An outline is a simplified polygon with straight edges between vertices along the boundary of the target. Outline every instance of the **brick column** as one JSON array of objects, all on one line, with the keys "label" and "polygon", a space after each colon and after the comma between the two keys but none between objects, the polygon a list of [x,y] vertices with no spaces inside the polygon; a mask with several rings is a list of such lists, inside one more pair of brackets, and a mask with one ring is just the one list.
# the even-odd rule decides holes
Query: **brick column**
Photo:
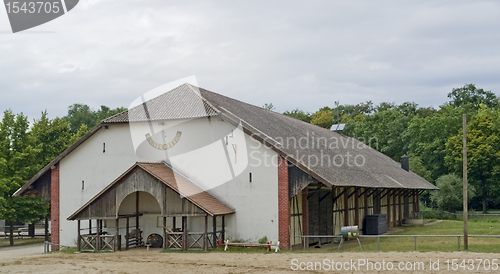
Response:
[{"label": "brick column", "polygon": [[[59,170],[59,162],[51,170],[51,242],[59,245],[59,216],[60,218],[59,209],[59,197],[60,199],[59,190],[60,181]],[[52,246],[52,250],[57,250],[60,248],[57,246]]]},{"label": "brick column", "polygon": [[[305,235],[309,235],[308,226],[308,220],[309,222],[308,215],[308,202],[307,198],[308,194],[308,190],[307,187],[302,190],[302,222],[303,226],[302,229],[302,234]],[[304,238],[302,239],[306,242],[306,246],[309,246],[309,238]]]},{"label": "brick column", "polygon": [[289,232],[290,220],[290,207],[289,196],[288,173],[288,165],[286,160],[280,157],[278,159],[278,230],[280,246],[286,249],[290,247],[290,236]]}]

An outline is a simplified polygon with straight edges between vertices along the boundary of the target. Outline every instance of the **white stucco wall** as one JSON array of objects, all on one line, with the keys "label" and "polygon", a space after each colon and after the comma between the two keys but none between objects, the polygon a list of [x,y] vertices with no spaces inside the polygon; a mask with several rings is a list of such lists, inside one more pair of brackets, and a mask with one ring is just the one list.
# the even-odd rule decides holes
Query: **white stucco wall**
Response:
[{"label": "white stucco wall", "polygon": [[[101,129],[61,161],[60,168],[60,244],[76,246],[77,225],[76,221],[66,221],[68,217],[134,164],[139,161],[154,161],[167,160],[175,168],[236,210],[236,214],[226,216],[226,238],[255,241],[264,236],[271,240],[278,240],[278,206],[276,153],[262,145],[230,124],[217,118],[174,122],[133,124],[132,136],[128,125],[110,125],[108,129]],[[178,131],[182,132],[182,136],[176,145],[167,150],[157,150],[149,145],[144,136],[152,129],[158,133],[151,136],[157,143],[169,143]],[[144,232],[144,237],[154,232],[159,233],[162,229],[157,227],[157,214],[145,214],[141,219],[141,228]],[[188,223],[190,231],[203,231],[204,218],[192,218]],[[110,228],[114,228],[114,220],[110,220],[105,223]],[[83,221],[81,226],[85,228],[88,222]],[[209,224],[209,232],[212,224],[210,217]],[[171,226],[172,221],[168,220],[167,226]],[[252,172],[252,183],[248,178]],[[103,143],[105,143],[105,151],[103,154]],[[125,226],[122,219],[120,227]],[[217,225],[220,229],[220,217]],[[82,190],[82,180],[85,186]]]}]

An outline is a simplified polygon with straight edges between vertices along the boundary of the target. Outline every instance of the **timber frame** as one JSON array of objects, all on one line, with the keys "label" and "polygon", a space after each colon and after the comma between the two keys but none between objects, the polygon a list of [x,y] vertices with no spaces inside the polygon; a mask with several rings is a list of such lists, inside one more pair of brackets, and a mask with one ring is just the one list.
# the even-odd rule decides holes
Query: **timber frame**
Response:
[{"label": "timber frame", "polygon": [[[120,219],[126,219],[125,237],[125,249],[145,245],[140,225],[140,218],[144,212],[141,209],[140,192],[145,192],[152,196],[157,201],[161,212],[157,213],[163,222],[163,247],[167,248],[184,250],[193,249],[201,249],[206,250],[217,246],[217,240],[225,238],[225,215],[235,213],[233,210],[206,192],[164,163],[137,163],[128,170],[68,218],[68,220],[78,220],[78,240],[77,244],[78,250],[92,250],[96,251],[107,250],[121,250],[122,244],[122,237],[120,233]],[[131,214],[119,214],[119,210],[126,197],[135,195],[135,212]],[[205,225],[202,232],[189,231],[188,224],[188,218],[198,218],[203,216]],[[114,232],[103,230],[103,220],[110,221],[114,220]],[[88,233],[82,234],[81,224],[83,220],[89,220]],[[217,230],[217,216],[222,218],[222,228]],[[212,218],[212,231],[208,231],[208,217]],[[167,217],[172,219],[172,227],[167,227]],[[181,226],[177,227],[177,218],[181,218]],[[130,220],[135,222],[131,227]],[[93,224],[95,224],[95,232],[93,232]]]}]

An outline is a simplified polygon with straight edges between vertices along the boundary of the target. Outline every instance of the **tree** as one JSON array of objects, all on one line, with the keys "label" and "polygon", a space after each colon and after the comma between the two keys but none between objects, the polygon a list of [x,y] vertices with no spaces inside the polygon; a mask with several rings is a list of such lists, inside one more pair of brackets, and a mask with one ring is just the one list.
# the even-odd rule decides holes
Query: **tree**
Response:
[{"label": "tree", "polygon": [[100,123],[104,119],[124,111],[127,108],[121,107],[114,109],[110,109],[109,107],[102,105],[98,111],[95,111],[87,105],[78,103],[72,105],[68,107],[68,113],[66,117],[69,121],[70,125],[70,132],[74,134],[80,129],[82,124],[85,124],[89,129],[94,127]]},{"label": "tree", "polygon": [[305,112],[297,108],[291,111],[285,111],[283,114],[290,117],[300,120],[305,122],[310,123],[311,119],[311,114],[307,112]]},{"label": "tree", "polygon": [[265,103],[262,107],[265,109],[273,111],[275,109],[272,103],[268,104],[269,103]]},{"label": "tree", "polygon": [[444,159],[446,155],[445,144],[450,137],[456,135],[461,128],[462,121],[461,117],[465,110],[464,108],[456,108],[450,105],[443,105],[438,113],[424,117],[417,115],[412,118],[405,132],[403,137],[408,146],[409,153],[418,156],[423,160],[423,164],[431,173],[431,178],[434,180],[443,175],[450,173]]},{"label": "tree", "polygon": [[79,103],[71,105],[68,109],[68,114],[67,116],[70,122],[71,133],[76,133],[83,123],[89,127],[94,127],[97,119],[96,119],[94,111],[87,105],[83,104],[77,104]]},{"label": "tree", "polygon": [[[463,205],[463,183],[462,178],[454,174],[447,174],[443,175],[436,180],[436,186],[440,188],[440,191],[433,191],[430,195],[432,201],[437,205],[438,209],[445,210],[450,212],[454,212],[457,210],[462,209]],[[474,195],[474,187],[468,187],[467,190],[469,201]]]},{"label": "tree", "polygon": [[42,199],[38,198],[24,197],[12,197],[13,194],[37,171],[38,167],[33,156],[39,153],[38,149],[31,146],[29,138],[29,124],[26,117],[22,114],[15,115],[9,110],[4,112],[4,116],[0,125],[0,160],[1,164],[0,173],[0,184],[2,191],[2,204],[0,207],[0,218],[6,220],[10,225],[9,229],[10,233],[10,245],[14,245],[13,236],[13,226],[16,221],[33,221],[38,220],[47,215],[48,209],[48,204],[43,203]]},{"label": "tree", "polygon": [[30,143],[38,149],[38,154],[32,156],[37,159],[38,170],[47,164],[64,151],[67,147],[73,143],[71,139],[73,135],[70,131],[70,124],[68,118],[57,118],[50,120],[46,111],[41,113],[41,118],[33,121],[33,125],[30,132]]},{"label": "tree", "polygon": [[[500,111],[490,109],[485,105],[481,105],[478,113],[472,117],[467,125],[467,163],[468,181],[473,185],[480,196],[482,200],[482,211],[486,213],[489,200],[499,194],[497,183],[500,179],[500,172],[499,168],[500,164]],[[449,138],[446,144],[446,151],[445,162],[451,170],[458,174],[462,174],[463,164],[462,143],[462,132],[460,129],[455,136]]]},{"label": "tree", "polygon": [[333,118],[334,120],[334,116],[332,112],[332,109],[328,107],[324,107],[319,110],[313,114],[312,114],[310,123],[327,129],[330,129],[331,127],[334,123]]},{"label": "tree", "polygon": [[451,93],[448,93],[448,98],[450,98],[450,104],[456,107],[464,107],[474,109],[479,109],[479,106],[482,104],[489,108],[495,108],[499,106],[499,99],[493,92],[489,91],[484,91],[483,89],[479,89],[473,84],[466,84],[460,88],[453,88]]}]

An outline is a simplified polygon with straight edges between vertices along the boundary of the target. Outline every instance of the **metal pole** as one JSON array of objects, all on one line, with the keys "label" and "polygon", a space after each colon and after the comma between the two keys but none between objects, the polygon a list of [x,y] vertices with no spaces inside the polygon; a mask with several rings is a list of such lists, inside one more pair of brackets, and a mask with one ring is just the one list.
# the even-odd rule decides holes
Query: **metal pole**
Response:
[{"label": "metal pole", "polygon": [[378,251],[380,251],[380,238],[378,235],[377,239],[378,247]]},{"label": "metal pole", "polygon": [[468,208],[467,185],[467,140],[466,136],[467,132],[466,125],[467,122],[466,118],[466,114],[463,114],[463,211],[464,233],[464,250],[468,250]]},{"label": "metal pole", "polygon": [[414,249],[416,252],[417,248],[417,238],[415,235],[414,240]]},{"label": "metal pole", "polygon": [[460,236],[457,236],[457,240],[458,250],[460,250]]}]

